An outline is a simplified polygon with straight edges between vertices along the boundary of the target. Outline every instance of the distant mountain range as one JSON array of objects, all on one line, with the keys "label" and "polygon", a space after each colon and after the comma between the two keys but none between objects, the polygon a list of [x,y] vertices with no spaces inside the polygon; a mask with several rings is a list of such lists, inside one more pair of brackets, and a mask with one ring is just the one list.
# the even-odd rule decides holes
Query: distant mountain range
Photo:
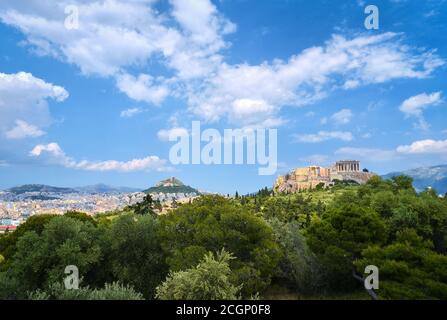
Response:
[{"label": "distant mountain range", "polygon": [[20,186],[15,187],[5,190],[6,191],[18,195],[31,192],[40,193],[57,193],[61,194],[78,193],[87,193],[91,194],[102,193],[124,193],[137,192],[141,191],[141,189],[125,187],[115,187],[103,184],[99,184],[80,187],[76,188],[56,187],[47,185],[37,184],[28,184]]},{"label": "distant mountain range", "polygon": [[198,190],[185,184],[176,178],[172,177],[173,178],[166,179],[159,182],[154,186],[143,191],[141,189],[126,187],[116,187],[103,184],[98,184],[72,188],[60,187],[38,184],[28,184],[11,188],[4,191],[17,195],[22,195],[26,193],[44,193],[67,194],[74,193],[97,194],[128,193],[138,192],[153,193],[164,193],[168,194],[181,193],[191,193],[202,194]]},{"label": "distant mountain range", "polygon": [[439,194],[443,194],[447,193],[447,165],[437,165],[439,166],[423,167],[417,168],[404,171],[400,172],[394,172],[381,176],[386,179],[390,178],[394,176],[403,175],[411,176],[414,180],[413,185],[417,191],[422,191],[429,187],[435,189]]},{"label": "distant mountain range", "polygon": [[174,177],[168,179],[166,179],[159,182],[153,187],[143,191],[146,193],[193,193],[200,194],[200,192],[196,189],[192,187],[186,185],[179,180]]},{"label": "distant mountain range", "polygon": [[74,193],[78,192],[76,190],[71,188],[57,187],[45,185],[37,184],[28,184],[20,186],[19,186],[8,189],[6,191],[17,195],[30,192],[51,193],[59,193],[63,194]]}]

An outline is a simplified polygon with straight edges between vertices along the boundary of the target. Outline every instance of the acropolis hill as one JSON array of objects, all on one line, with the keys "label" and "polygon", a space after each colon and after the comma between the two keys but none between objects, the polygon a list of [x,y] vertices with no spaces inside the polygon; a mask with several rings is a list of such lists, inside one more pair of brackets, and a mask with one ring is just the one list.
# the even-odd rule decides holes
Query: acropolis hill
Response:
[{"label": "acropolis hill", "polygon": [[298,168],[283,176],[279,176],[276,181],[273,188],[274,192],[283,193],[292,193],[315,188],[319,185],[326,187],[334,185],[337,180],[342,181],[354,181],[360,184],[366,183],[375,173],[364,172],[360,170],[360,162],[356,160],[341,160],[343,161],[338,161],[332,166],[328,168],[317,166],[313,166]]}]

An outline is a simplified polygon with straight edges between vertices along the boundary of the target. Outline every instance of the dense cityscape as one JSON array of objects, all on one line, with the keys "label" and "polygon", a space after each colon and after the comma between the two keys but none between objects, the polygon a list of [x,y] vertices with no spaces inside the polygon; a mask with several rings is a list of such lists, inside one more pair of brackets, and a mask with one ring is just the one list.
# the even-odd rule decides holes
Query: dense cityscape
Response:
[{"label": "dense cityscape", "polygon": [[[68,211],[77,211],[86,213],[92,215],[120,210],[128,206],[134,205],[143,201],[144,197],[149,193],[154,201],[159,201],[162,207],[162,212],[171,207],[173,202],[177,201],[181,202],[195,197],[200,193],[193,188],[185,189],[187,192],[179,192],[168,188],[173,188],[172,183],[168,180],[159,182],[155,187],[148,189],[150,192],[128,192],[131,188],[125,189],[121,189],[104,186],[93,188],[93,187],[78,189],[52,187],[43,185],[30,185],[13,188],[4,191],[0,191],[0,232],[7,230],[14,230],[16,226],[23,222],[29,217],[33,215],[44,214],[56,214],[61,215]],[[187,188],[179,180],[177,187]]]}]

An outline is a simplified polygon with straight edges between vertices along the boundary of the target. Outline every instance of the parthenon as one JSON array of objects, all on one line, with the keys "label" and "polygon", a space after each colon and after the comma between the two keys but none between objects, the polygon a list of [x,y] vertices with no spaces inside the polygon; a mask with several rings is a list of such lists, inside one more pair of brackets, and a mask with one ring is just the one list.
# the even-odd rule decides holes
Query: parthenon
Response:
[{"label": "parthenon", "polygon": [[337,161],[335,165],[336,171],[339,172],[359,172],[360,170],[360,162],[355,160],[343,160],[341,161]]},{"label": "parthenon", "polygon": [[361,172],[360,161],[354,160],[341,160],[329,167],[323,167],[314,165],[307,167],[296,168],[284,176],[279,176],[276,181],[273,188],[274,192],[281,192],[292,193],[316,188],[317,186],[330,187],[337,183],[337,181],[346,181],[355,182],[359,184],[364,184],[375,174],[367,171]]}]

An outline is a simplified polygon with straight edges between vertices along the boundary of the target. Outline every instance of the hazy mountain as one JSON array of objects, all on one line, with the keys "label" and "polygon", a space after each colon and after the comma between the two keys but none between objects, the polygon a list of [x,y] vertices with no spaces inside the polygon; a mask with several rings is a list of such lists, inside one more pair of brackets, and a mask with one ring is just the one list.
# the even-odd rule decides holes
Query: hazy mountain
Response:
[{"label": "hazy mountain", "polygon": [[128,187],[117,187],[111,186],[104,184],[96,184],[94,185],[90,185],[76,188],[79,192],[86,193],[128,193],[137,192],[141,191],[141,189]]},{"label": "hazy mountain", "polygon": [[137,192],[141,191],[141,189],[126,187],[115,187],[103,184],[98,184],[80,187],[75,188],[57,187],[45,185],[37,184],[28,184],[26,185],[19,186],[4,190],[17,195],[31,192],[38,193],[57,193],[61,194],[78,193],[86,193],[90,194],[103,193],[126,193]]},{"label": "hazy mountain", "polygon": [[400,172],[393,172],[383,176],[383,178],[390,178],[394,176],[401,175],[406,175],[412,177],[414,181],[413,185],[417,191],[422,191],[428,187],[431,187],[441,194],[447,193],[447,165],[437,165],[439,166],[424,167],[408,170]]},{"label": "hazy mountain", "polygon": [[143,192],[150,193],[193,193],[200,194],[200,192],[196,189],[186,185],[182,182],[174,177],[171,178],[159,181],[155,186],[148,189]]},{"label": "hazy mountain", "polygon": [[77,193],[78,191],[72,188],[57,187],[45,185],[37,184],[28,184],[20,186],[19,186],[8,189],[6,191],[17,195],[29,192],[51,193],[60,193],[64,194],[73,193]]}]

